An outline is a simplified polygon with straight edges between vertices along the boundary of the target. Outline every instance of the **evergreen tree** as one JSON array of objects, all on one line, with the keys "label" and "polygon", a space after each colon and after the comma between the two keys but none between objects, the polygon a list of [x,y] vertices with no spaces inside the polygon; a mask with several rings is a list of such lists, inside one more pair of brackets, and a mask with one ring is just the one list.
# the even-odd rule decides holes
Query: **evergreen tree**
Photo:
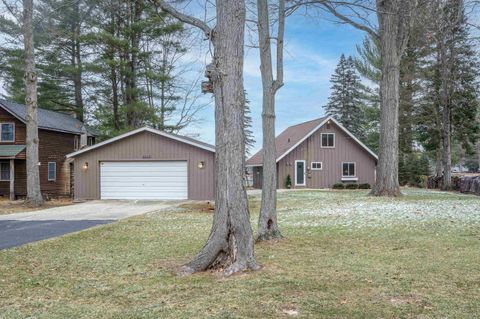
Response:
[{"label": "evergreen tree", "polygon": [[327,115],[332,116],[338,120],[342,125],[360,139],[364,139],[364,133],[363,126],[365,119],[364,104],[362,100],[363,95],[362,93],[364,89],[355,68],[354,60],[350,57],[346,58],[342,53],[338,64],[330,80],[332,84],[331,88],[331,92],[328,103],[325,107]]},{"label": "evergreen tree", "polygon": [[[462,1],[451,0],[442,2],[438,2],[436,7],[432,10],[428,25],[432,40],[425,46],[428,53],[423,60],[422,69],[424,76],[421,82],[423,94],[420,101],[422,108],[417,109],[416,116],[419,120],[418,131],[420,141],[425,148],[432,153],[436,163],[436,175],[447,177],[444,186],[448,188],[450,169],[456,153],[465,151],[470,154],[474,152],[475,145],[478,141],[479,127],[478,119],[479,99],[479,64],[477,54],[474,49],[473,37],[470,33],[468,22]],[[455,147],[460,144],[461,148]]]},{"label": "evergreen tree", "polygon": [[[255,143],[255,141],[252,129],[252,120],[251,113],[250,102],[247,98],[245,100],[244,119],[244,123],[245,145],[245,155],[247,158],[250,154],[251,150]],[[246,97],[246,93],[245,92],[245,97]]]}]

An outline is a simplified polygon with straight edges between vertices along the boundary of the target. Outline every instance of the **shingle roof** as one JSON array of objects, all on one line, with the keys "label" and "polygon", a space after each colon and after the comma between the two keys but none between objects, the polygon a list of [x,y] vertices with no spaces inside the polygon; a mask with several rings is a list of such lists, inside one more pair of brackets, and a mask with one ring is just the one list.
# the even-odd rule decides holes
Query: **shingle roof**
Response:
[{"label": "shingle roof", "polygon": [[[281,134],[277,136],[275,140],[276,150],[276,157],[277,159],[295,145],[313,130],[319,126],[327,117],[323,117],[316,119],[312,120],[295,125],[291,126],[284,130]],[[254,166],[257,165],[261,165],[263,162],[263,154],[261,149],[249,159],[247,160],[246,164]]]},{"label": "shingle roof", "polygon": [[0,145],[0,157],[3,158],[13,158],[21,152],[26,148],[26,145]]},{"label": "shingle roof", "polygon": [[85,148],[75,152],[66,155],[67,158],[71,158],[83,153],[91,151],[117,141],[139,133],[144,132],[148,132],[169,138],[207,150],[211,152],[215,152],[215,146],[197,140],[189,137],[183,136],[162,131],[148,127],[143,127],[130,131],[115,137],[109,139],[99,143]]},{"label": "shingle roof", "polygon": [[[62,113],[39,108],[38,109],[38,125],[40,129],[50,130],[78,134],[86,133],[83,123],[77,119],[69,115]],[[0,99],[0,106],[23,122],[26,122],[26,116],[27,114],[25,105],[20,104]]]}]

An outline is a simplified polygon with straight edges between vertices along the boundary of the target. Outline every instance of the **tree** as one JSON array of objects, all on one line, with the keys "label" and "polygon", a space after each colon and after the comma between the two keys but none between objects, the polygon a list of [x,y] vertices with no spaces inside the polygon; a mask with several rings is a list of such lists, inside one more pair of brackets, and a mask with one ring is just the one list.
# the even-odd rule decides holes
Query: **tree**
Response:
[{"label": "tree", "polygon": [[39,144],[38,133],[38,128],[37,115],[38,111],[37,102],[37,74],[35,68],[34,43],[33,30],[33,0],[23,0],[23,26],[25,57],[25,76],[26,98],[25,100],[27,109],[26,138],[26,157],[27,183],[27,194],[26,203],[31,206],[39,206],[43,204],[43,200],[40,188],[39,166],[38,165],[39,159],[38,142]]},{"label": "tree", "polygon": [[473,37],[469,33],[469,29],[463,2],[454,0],[439,0],[433,2],[424,20],[429,40],[425,46],[426,53],[421,64],[423,76],[420,83],[423,92],[420,96],[421,109],[416,110],[415,116],[418,120],[418,135],[421,143],[427,151],[434,153],[434,160],[436,164],[435,175],[442,178],[442,187],[446,189],[450,188],[451,182],[451,175],[452,157],[460,150],[469,154],[474,152],[474,148],[478,138],[479,128],[478,115],[478,87],[479,65],[473,45]]},{"label": "tree", "polygon": [[248,201],[243,183],[244,155],[245,150],[244,137],[244,117],[245,97],[243,85],[244,33],[246,15],[244,1],[232,0],[216,0],[216,24],[214,28],[210,28],[206,23],[194,17],[183,14],[162,0],[157,0],[158,5],[164,10],[183,22],[194,26],[202,30],[211,42],[214,49],[212,65],[209,71],[209,76],[212,82],[215,100],[215,127],[216,147],[215,170],[215,209],[212,228],[208,239],[200,253],[195,256],[193,260],[182,268],[182,272],[186,274],[211,268],[220,268],[225,269],[224,274],[228,275],[248,269],[258,269],[254,251],[253,234],[249,218]]},{"label": "tree", "polygon": [[332,116],[338,120],[341,124],[356,136],[364,141],[365,135],[364,128],[365,124],[364,103],[362,99],[364,95],[365,90],[355,69],[354,61],[352,57],[345,58],[344,54],[342,54],[333,75],[331,77],[331,91],[328,103],[325,107],[327,115]]},{"label": "tree", "polygon": [[244,119],[245,149],[245,158],[247,158],[250,154],[251,148],[255,145],[255,141],[252,129],[252,119],[251,115],[250,102],[246,96],[246,92],[245,95],[245,104],[244,115]]},{"label": "tree", "polygon": [[278,0],[278,28],[276,38],[276,78],[274,81],[273,74],[269,14],[269,9],[268,0],[257,0],[258,27],[262,82],[263,95],[262,104],[263,149],[263,173],[261,208],[259,216],[257,240],[268,240],[282,237],[278,227],[276,207],[277,197],[277,171],[275,139],[275,97],[276,93],[283,85],[283,44],[285,24],[285,0]]},{"label": "tree", "polygon": [[[358,29],[366,32],[380,44],[381,59],[382,63],[380,87],[380,132],[379,155],[376,182],[370,194],[376,196],[396,196],[401,195],[398,178],[398,138],[400,61],[405,50],[414,16],[414,12],[417,5],[417,0],[377,0],[375,9],[369,7],[361,1],[350,3],[346,3],[342,1],[329,1],[323,0],[313,1],[299,0],[294,2],[290,10],[294,10],[304,6],[314,6],[331,14],[342,22],[349,24]],[[377,13],[378,28],[371,27],[368,15],[371,11]],[[357,10],[368,12],[363,14]],[[341,10],[351,10],[347,13]]]}]

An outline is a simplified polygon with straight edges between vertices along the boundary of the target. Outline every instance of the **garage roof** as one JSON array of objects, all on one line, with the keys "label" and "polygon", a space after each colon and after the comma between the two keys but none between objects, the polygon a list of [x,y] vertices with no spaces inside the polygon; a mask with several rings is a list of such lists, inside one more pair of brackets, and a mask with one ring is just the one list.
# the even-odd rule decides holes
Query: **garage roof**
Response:
[{"label": "garage roof", "polygon": [[197,140],[192,138],[179,135],[158,130],[148,127],[142,127],[120,135],[110,139],[104,141],[94,145],[80,150],[66,155],[67,158],[75,157],[76,156],[104,146],[117,141],[139,133],[144,132],[148,132],[162,136],[194,146],[208,151],[215,152],[215,146]]}]

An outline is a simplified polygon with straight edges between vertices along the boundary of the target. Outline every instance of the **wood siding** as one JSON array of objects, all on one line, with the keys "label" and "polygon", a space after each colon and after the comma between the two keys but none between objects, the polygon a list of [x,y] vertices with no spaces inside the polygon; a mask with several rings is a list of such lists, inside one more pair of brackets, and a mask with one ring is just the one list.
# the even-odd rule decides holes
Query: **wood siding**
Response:
[{"label": "wood siding", "polygon": [[[214,153],[172,139],[148,132],[141,132],[90,151],[76,156],[74,161],[75,199],[79,200],[100,199],[100,163],[104,161],[132,161],[173,160],[183,160],[188,161],[188,198],[196,200],[212,200],[214,196]],[[198,162],[205,161],[205,168],[202,169],[198,168]],[[82,168],[87,161],[88,169]]]},{"label": "wood siding", "polygon": [[[75,134],[65,133],[39,129],[39,152],[41,192],[46,195],[52,197],[62,197],[71,195],[70,184],[70,169],[69,162],[65,156],[74,151],[74,140]],[[15,196],[26,196],[26,173],[25,150],[15,158]],[[11,122],[15,123],[15,139],[14,143],[0,143],[0,145],[16,144],[23,145],[26,143],[26,125],[4,110],[0,108],[0,122]],[[48,181],[48,162],[55,162],[57,172],[55,181]],[[9,195],[9,181],[0,181],[0,195]]]},{"label": "wood siding", "polygon": [[[286,175],[290,174],[292,182],[292,188],[330,188],[333,184],[341,182],[342,178],[342,162],[355,162],[356,174],[359,183],[368,183],[373,186],[375,179],[376,159],[365,150],[361,146],[338,127],[332,123],[328,129],[326,124],[304,141],[278,162],[277,167],[279,188],[285,188]],[[295,160],[306,160],[306,186],[295,186]],[[321,148],[321,133],[335,133],[335,148]],[[258,175],[254,167],[254,187],[261,188],[261,180],[257,179],[262,176],[261,167],[257,169]],[[322,162],[322,170],[311,170],[311,162]]]}]

